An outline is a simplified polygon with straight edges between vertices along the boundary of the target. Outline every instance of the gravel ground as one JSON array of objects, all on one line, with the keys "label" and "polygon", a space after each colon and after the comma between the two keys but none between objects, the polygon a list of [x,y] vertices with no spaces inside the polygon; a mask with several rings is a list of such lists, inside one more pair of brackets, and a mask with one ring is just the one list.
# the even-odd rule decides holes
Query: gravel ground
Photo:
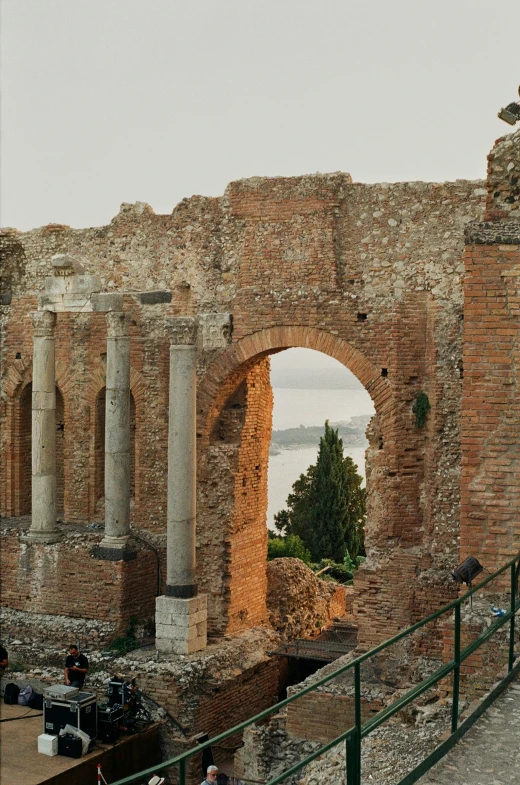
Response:
[{"label": "gravel ground", "polygon": [[[520,676],[516,681],[503,693],[464,737],[446,756],[418,781],[420,785],[518,785],[520,778]],[[364,740],[362,746],[362,785],[395,785],[430,753],[440,743],[441,737],[450,728],[450,707],[431,704],[423,715],[419,715],[414,726],[395,719],[380,727]],[[299,785],[345,785],[345,748],[341,745],[309,765]]]}]

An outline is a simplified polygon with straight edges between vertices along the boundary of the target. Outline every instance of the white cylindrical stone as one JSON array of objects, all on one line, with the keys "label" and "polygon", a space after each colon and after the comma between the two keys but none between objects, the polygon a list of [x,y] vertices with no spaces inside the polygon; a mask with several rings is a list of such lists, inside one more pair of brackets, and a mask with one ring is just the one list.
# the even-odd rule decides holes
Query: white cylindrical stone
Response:
[{"label": "white cylindrical stone", "polygon": [[168,440],[168,494],[167,517],[167,595],[188,598],[196,595],[196,558],[195,554],[196,534],[196,348],[194,344],[181,345],[172,343],[170,350],[169,425]]},{"label": "white cylindrical stone", "polygon": [[99,545],[110,548],[123,548],[128,540],[130,529],[130,341],[128,332],[126,315],[122,312],[109,312],[106,317],[108,330],[107,345],[106,407],[105,422],[105,536]]},{"label": "white cylindrical stone", "polygon": [[28,539],[50,543],[55,542],[61,537],[56,524],[56,394],[55,367],[55,333],[56,315],[48,311],[39,311],[32,314],[33,326],[33,371],[32,404],[32,506],[31,525],[28,534]]}]

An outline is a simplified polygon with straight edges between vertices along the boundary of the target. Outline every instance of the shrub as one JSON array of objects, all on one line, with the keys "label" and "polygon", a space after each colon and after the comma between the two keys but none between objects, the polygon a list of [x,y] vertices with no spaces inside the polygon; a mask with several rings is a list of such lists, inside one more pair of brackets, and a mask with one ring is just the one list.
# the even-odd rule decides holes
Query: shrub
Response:
[{"label": "shrub", "polygon": [[309,566],[311,559],[310,551],[305,546],[299,536],[295,535],[288,535],[285,537],[270,536],[268,540],[268,561],[277,558],[291,557],[299,559]]}]

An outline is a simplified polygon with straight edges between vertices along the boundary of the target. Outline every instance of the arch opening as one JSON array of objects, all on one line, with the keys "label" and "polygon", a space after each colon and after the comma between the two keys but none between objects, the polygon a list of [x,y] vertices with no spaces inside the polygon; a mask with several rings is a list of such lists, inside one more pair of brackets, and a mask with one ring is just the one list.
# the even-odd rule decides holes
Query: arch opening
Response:
[{"label": "arch opening", "polygon": [[[266,566],[269,451],[272,431],[273,397],[270,376],[270,356],[291,348],[313,349],[337,360],[359,379],[358,388],[367,401],[367,413],[382,412],[386,420],[392,408],[390,382],[358,352],[341,339],[310,328],[274,328],[244,339],[231,347],[215,366],[209,368],[200,389],[199,404],[200,463],[199,468],[199,516],[204,525],[200,525],[198,535],[200,588],[210,593],[209,630],[212,634],[221,634],[264,623],[267,619],[266,597],[267,589]],[[312,423],[323,430],[326,416]],[[298,475],[288,478],[289,490]],[[211,569],[215,563],[219,570]]]}]

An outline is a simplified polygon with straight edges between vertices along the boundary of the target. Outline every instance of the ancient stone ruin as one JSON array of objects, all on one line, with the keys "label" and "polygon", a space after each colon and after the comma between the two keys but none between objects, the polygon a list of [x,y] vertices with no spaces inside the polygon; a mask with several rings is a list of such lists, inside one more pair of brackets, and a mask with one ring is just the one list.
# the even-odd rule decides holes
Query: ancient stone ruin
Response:
[{"label": "ancient stone ruin", "polygon": [[[221,198],[186,198],[168,215],[156,215],[147,204],[124,205],[108,226],[76,230],[56,223],[24,233],[8,228],[0,233],[1,425],[2,600],[6,630],[60,644],[69,637],[62,620],[89,630],[89,639],[100,646],[125,630],[133,616],[166,657],[203,651],[209,642],[269,625],[278,612],[267,607],[266,547],[267,470],[272,406],[268,356],[289,347],[308,347],[338,359],[358,377],[372,398],[376,413],[369,427],[366,461],[368,501],[367,560],[355,577],[352,611],[362,648],[368,648],[445,604],[455,593],[448,571],[470,553],[492,570],[520,548],[520,419],[518,321],[520,310],[520,134],[499,139],[490,155],[487,182],[362,184],[341,173],[285,178],[255,178],[231,183]],[[248,698],[249,715],[277,697],[279,666],[269,688]],[[416,421],[414,403],[426,395],[431,407],[424,423]]]}]

